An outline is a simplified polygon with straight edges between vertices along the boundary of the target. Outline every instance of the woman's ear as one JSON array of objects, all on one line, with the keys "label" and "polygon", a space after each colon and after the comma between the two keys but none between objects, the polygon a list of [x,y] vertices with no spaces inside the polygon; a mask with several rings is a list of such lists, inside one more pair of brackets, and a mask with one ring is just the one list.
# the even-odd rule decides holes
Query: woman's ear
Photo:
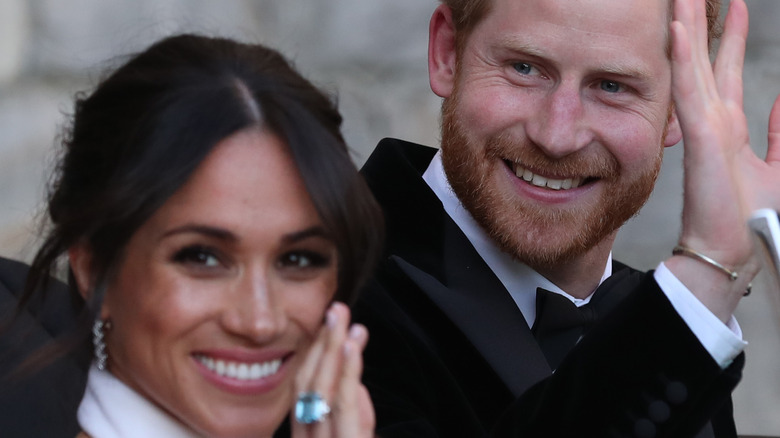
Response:
[{"label": "woman's ear", "polygon": [[90,250],[85,243],[79,243],[72,246],[68,250],[69,264],[74,276],[79,293],[86,300],[90,299],[89,295],[93,289],[92,281],[91,261],[92,255]]}]

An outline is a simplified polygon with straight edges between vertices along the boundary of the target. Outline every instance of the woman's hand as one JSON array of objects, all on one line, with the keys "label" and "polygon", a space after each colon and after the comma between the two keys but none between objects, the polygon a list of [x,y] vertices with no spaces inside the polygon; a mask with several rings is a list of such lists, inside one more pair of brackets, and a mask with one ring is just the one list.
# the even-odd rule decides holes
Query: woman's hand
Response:
[{"label": "woman's hand", "polygon": [[[326,315],[326,321],[300,369],[295,381],[296,401],[292,407],[291,420],[292,438],[366,438],[374,436],[375,417],[372,403],[367,390],[361,383],[362,363],[362,353],[368,339],[367,329],[358,324],[349,325],[350,313],[348,307],[341,303],[333,303]],[[326,402],[330,410],[320,421],[304,425],[296,419],[296,404],[301,393],[317,394]]]}]

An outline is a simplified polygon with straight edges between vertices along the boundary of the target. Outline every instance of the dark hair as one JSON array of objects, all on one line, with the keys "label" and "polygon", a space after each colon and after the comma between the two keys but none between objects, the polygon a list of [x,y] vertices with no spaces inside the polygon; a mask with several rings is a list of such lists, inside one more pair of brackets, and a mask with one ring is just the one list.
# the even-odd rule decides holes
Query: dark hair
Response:
[{"label": "dark hair", "polygon": [[[83,336],[98,312],[107,280],[121,260],[125,245],[142,224],[181,187],[219,141],[248,127],[261,126],[269,129],[286,143],[327,232],[336,244],[339,255],[337,300],[352,303],[359,288],[368,278],[378,258],[383,235],[382,213],[351,160],[340,130],[342,118],[332,101],[294,70],[279,53],[264,46],[194,35],[180,35],[163,39],[132,58],[102,81],[91,95],[77,97],[71,130],[64,136],[62,156],[51,184],[48,206],[50,229],[33,261],[21,305],[44,289],[59,258],[74,244],[86,244],[91,253],[91,285],[99,285],[91,293],[82,323]],[[79,294],[71,271],[69,275],[70,294]]]}]

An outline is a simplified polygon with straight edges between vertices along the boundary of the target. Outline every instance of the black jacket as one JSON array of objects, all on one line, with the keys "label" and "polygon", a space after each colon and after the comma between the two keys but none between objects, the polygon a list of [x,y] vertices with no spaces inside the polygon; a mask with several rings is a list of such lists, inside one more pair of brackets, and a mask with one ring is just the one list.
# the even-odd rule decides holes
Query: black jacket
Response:
[{"label": "black jacket", "polygon": [[[451,219],[421,177],[435,153],[433,149],[396,140],[383,140],[361,170],[385,212],[388,230],[385,259],[355,308],[355,319],[369,327],[370,339],[365,355],[364,381],[374,400],[378,424],[377,433],[383,437],[510,437],[695,436],[714,415],[718,438],[735,436],[729,395],[741,376],[742,356],[723,372],[679,317],[651,276],[616,264],[614,275],[602,285],[627,296],[588,334],[553,375],[515,302]],[[708,425],[701,436],[713,436]]]},{"label": "black jacket", "polygon": [[[88,345],[51,363],[39,372],[21,377],[10,376],[24,360],[57,337],[70,331],[83,304],[72,300],[64,284],[53,279],[46,301],[28,307],[11,325],[0,332],[0,436],[12,438],[33,437],[73,437],[80,431],[76,419],[76,411],[84,390],[90,353]],[[8,323],[14,312],[27,275],[28,267],[20,262],[0,258],[0,324]]]}]

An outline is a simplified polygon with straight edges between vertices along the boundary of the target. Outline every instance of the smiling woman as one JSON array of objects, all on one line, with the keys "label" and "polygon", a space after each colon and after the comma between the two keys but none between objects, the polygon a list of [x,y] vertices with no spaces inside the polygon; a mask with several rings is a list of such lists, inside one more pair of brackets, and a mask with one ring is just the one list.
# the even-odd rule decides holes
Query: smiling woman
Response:
[{"label": "smiling woman", "polygon": [[[382,236],[382,215],[350,160],[340,132],[341,117],[330,100],[299,75],[277,52],[261,46],[183,34],[160,41],[112,73],[90,95],[78,98],[71,131],[66,140],[48,204],[52,228],[33,263],[23,302],[34,298],[61,255],[69,255],[70,292],[87,300],[80,333],[86,337],[93,326],[95,357],[77,417],[87,436],[265,436],[290,434],[286,427],[277,431],[289,412],[299,411],[292,424],[292,436],[370,436],[374,419],[369,397],[360,383],[361,353],[368,336],[364,328],[350,325],[348,307],[333,301],[351,302],[374,265]],[[328,419],[329,403],[338,407]]]}]

